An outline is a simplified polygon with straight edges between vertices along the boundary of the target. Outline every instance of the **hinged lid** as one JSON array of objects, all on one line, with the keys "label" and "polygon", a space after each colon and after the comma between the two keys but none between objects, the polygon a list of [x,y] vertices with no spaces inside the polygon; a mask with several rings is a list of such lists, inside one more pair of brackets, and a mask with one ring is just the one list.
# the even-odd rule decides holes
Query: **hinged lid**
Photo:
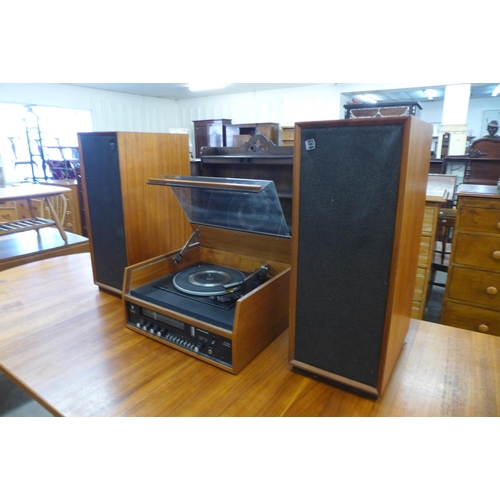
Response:
[{"label": "hinged lid", "polygon": [[267,180],[240,179],[197,176],[163,176],[159,178],[149,179],[148,184],[170,186],[191,224],[208,226],[239,231],[285,237],[291,237],[289,232],[275,186],[273,181]]}]

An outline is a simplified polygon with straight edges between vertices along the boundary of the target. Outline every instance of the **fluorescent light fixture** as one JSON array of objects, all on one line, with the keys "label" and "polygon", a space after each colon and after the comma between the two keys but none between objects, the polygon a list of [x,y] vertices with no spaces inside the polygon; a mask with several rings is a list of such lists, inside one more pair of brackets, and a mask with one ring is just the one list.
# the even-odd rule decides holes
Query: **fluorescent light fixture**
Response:
[{"label": "fluorescent light fixture", "polygon": [[498,84],[495,88],[492,93],[492,96],[495,97],[500,93],[500,84]]},{"label": "fluorescent light fixture", "polygon": [[375,104],[379,101],[373,97],[372,96],[363,94],[363,95],[360,96],[363,100],[373,104]]},{"label": "fluorescent light fixture", "polygon": [[425,95],[426,95],[429,100],[433,100],[435,96],[436,98],[437,96],[437,91],[434,89],[426,89],[423,91]]},{"label": "fluorescent light fixture", "polygon": [[189,84],[189,89],[192,91],[196,91],[211,90],[224,88],[226,85],[226,83],[191,83],[193,84]]}]

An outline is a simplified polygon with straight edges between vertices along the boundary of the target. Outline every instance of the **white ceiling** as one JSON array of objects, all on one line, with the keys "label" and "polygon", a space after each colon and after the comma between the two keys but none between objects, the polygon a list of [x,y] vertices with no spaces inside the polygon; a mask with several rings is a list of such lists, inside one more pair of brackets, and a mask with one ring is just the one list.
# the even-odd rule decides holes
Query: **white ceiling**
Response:
[{"label": "white ceiling", "polygon": [[[379,92],[369,92],[369,95],[374,97],[378,101],[415,101],[424,102],[429,100],[427,96],[424,93],[424,89],[415,89],[390,90]],[[497,83],[473,83],[471,86],[471,98],[485,98],[490,97]],[[434,100],[444,100],[445,90],[445,86],[428,87],[434,90],[437,94]],[[360,100],[363,100],[358,92],[351,93],[345,93],[350,97]]]},{"label": "white ceiling", "polygon": [[225,88],[203,91],[192,92],[188,89],[189,83],[75,83],[71,85],[82,86],[97,89],[154,97],[177,100],[233,94],[269,90],[273,90],[294,87],[313,85],[309,83],[235,83],[227,84]]},{"label": "white ceiling", "polygon": [[[103,90],[176,100],[243,93],[313,85],[312,83],[237,83],[227,84],[226,88],[207,91],[191,92],[187,83],[74,83],[73,85]],[[383,92],[379,91],[371,93],[378,101],[402,101],[415,100],[421,102],[428,100],[422,89],[403,89],[401,90],[388,90]],[[471,98],[490,97],[493,90],[497,83],[481,83],[471,85]],[[445,86],[431,87],[439,93],[435,100],[444,100]],[[348,97],[362,100],[358,92],[346,93]]]}]

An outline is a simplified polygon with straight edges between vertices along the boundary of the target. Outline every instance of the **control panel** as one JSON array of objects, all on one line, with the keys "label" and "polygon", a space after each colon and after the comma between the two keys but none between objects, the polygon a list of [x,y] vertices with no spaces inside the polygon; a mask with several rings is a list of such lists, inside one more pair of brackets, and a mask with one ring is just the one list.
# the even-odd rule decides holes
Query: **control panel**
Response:
[{"label": "control panel", "polygon": [[212,360],[229,367],[232,367],[232,344],[231,340],[211,332],[183,322],[164,314],[159,313],[132,303],[127,302],[128,320],[129,324],[139,329],[146,334],[201,356]]}]

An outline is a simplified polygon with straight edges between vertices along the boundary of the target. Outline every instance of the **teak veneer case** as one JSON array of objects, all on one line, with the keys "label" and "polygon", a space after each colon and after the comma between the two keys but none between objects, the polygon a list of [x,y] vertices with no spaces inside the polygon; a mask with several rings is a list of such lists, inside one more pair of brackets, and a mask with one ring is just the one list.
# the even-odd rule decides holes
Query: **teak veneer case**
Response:
[{"label": "teak veneer case", "polygon": [[94,281],[102,290],[121,296],[125,267],[175,249],[184,243],[190,232],[189,224],[173,193],[152,192],[147,185],[147,179],[165,174],[189,175],[190,168],[188,134],[117,132],[91,132],[78,134],[84,203],[87,220]]},{"label": "teak veneer case", "polygon": [[377,398],[383,393],[402,349],[409,328],[424,212],[432,133],[430,125],[414,117],[374,118],[295,123],[294,202],[292,233],[290,347],[290,361],[295,371]]},{"label": "teak veneer case", "polygon": [[[126,268],[123,294],[127,327],[139,333],[234,374],[239,372],[282,332],[287,328],[289,319],[290,283],[290,265],[291,239],[287,237],[234,230],[190,222],[197,241],[177,250]],[[237,269],[245,273],[250,273],[265,263],[269,266],[269,280],[236,301],[233,328],[221,327],[189,314],[185,314],[134,295],[134,291],[159,279],[195,265],[200,262]],[[206,351],[197,353],[191,348],[183,347],[182,343],[168,341],[164,337],[137,327],[132,317],[138,317],[145,308],[150,316],[160,315],[157,324],[163,326],[168,335],[170,319],[180,322],[193,332],[206,334],[207,340],[219,343],[226,341],[231,345],[231,363],[225,363],[206,355]],[[151,190],[166,191],[162,186],[175,181],[158,178],[149,180]],[[186,177],[183,182],[216,183],[225,180],[203,177]],[[183,257],[178,264],[174,264],[174,258],[183,252]],[[237,182],[255,182],[238,179]]]}]

